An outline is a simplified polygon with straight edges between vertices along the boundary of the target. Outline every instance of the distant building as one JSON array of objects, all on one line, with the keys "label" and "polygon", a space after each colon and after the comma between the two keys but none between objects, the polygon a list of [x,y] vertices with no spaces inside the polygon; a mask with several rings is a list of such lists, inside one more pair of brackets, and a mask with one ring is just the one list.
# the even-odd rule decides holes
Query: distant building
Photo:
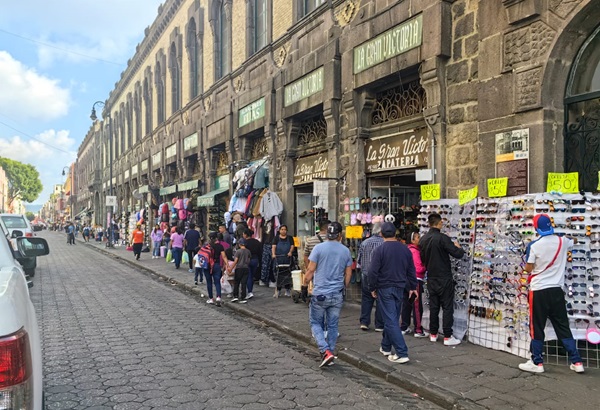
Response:
[{"label": "distant building", "polygon": [[8,206],[8,181],[6,177],[6,173],[2,167],[0,167],[0,213],[7,212]]}]

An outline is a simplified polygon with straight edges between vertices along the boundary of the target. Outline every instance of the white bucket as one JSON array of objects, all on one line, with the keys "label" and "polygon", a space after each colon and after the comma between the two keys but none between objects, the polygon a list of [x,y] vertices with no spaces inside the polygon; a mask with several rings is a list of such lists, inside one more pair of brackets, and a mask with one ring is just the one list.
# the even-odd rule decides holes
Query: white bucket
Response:
[{"label": "white bucket", "polygon": [[301,275],[302,271],[300,270],[292,270],[291,273],[292,278],[293,282],[293,286],[294,290],[299,291],[301,290]]}]

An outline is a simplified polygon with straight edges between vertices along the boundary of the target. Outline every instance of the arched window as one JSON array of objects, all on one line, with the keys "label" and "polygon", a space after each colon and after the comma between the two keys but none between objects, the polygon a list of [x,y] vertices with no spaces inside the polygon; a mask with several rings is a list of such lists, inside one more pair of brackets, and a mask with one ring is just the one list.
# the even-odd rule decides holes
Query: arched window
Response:
[{"label": "arched window", "polygon": [[232,4],[222,1],[220,5],[218,19],[218,29],[217,27],[218,38],[216,44],[218,48],[216,62],[217,60],[216,79],[220,79],[231,71],[231,26],[228,14],[228,9],[230,10]]},{"label": "arched window", "polygon": [[248,37],[250,42],[249,47],[249,56],[254,54],[266,46],[269,41],[269,9],[270,0],[250,0],[248,3],[249,7],[248,12],[249,19],[248,20]]},{"label": "arched window", "polygon": [[143,90],[143,94],[145,114],[145,134],[148,135],[152,133],[153,127],[153,117],[152,115],[153,111],[152,98],[151,77],[151,71],[149,66],[146,70],[146,74],[144,79]]},{"label": "arched window", "polygon": [[125,151],[131,148],[133,144],[133,110],[132,97],[129,93],[126,108],[126,118],[127,140],[125,146]]},{"label": "arched window", "polygon": [[598,173],[600,169],[600,25],[586,41],[579,51],[571,70],[567,86],[565,100],[565,172],[579,172],[579,188],[586,191],[596,191],[598,186]]},{"label": "arched window", "polygon": [[181,69],[180,67],[178,51],[175,43],[172,43],[170,49],[169,56],[169,60],[171,79],[171,102],[172,108],[171,113],[175,113],[177,111],[181,108]]},{"label": "arched window", "polygon": [[317,8],[326,2],[324,1],[326,0],[298,0],[300,3],[300,17],[303,17],[311,13]]},{"label": "arched window", "polygon": [[190,100],[201,94],[202,90],[201,54],[200,41],[198,37],[198,32],[195,19],[193,17],[188,24],[187,37],[187,42],[189,58],[189,70],[190,92]]},{"label": "arched window", "polygon": [[155,73],[155,82],[157,98],[157,123],[162,124],[165,120],[165,92],[164,75],[163,68],[159,60],[156,64]]}]

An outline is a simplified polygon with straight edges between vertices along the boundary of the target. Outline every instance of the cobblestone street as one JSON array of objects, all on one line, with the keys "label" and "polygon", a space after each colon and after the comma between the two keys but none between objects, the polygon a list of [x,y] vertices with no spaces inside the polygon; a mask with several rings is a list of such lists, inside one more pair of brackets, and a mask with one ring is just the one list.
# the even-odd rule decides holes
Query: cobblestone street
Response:
[{"label": "cobblestone street", "polygon": [[62,234],[45,232],[51,247],[51,255],[40,259],[32,295],[43,337],[45,391],[47,409],[149,409],[156,408],[203,409],[236,408],[253,409],[276,408],[437,408],[435,405],[341,362],[330,368],[318,369],[315,350],[289,341],[287,337],[240,317],[228,309],[220,309],[145,276],[130,266],[99,253],[79,242],[74,246],[67,245]]}]

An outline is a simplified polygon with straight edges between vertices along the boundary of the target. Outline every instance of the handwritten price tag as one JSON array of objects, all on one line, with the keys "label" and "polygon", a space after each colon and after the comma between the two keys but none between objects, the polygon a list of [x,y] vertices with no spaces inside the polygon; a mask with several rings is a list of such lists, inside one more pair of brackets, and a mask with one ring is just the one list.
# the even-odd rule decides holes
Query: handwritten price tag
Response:
[{"label": "handwritten price tag", "polygon": [[441,193],[440,184],[424,184],[426,185],[421,185],[421,199],[424,201],[428,201],[439,200],[441,196]]},{"label": "handwritten price tag", "polygon": [[547,186],[547,192],[552,192],[552,191],[564,193],[578,193],[579,191],[578,179],[579,179],[577,171],[572,173],[548,173]]},{"label": "handwritten price tag", "polygon": [[504,197],[507,195],[508,181],[508,176],[503,178],[492,178],[487,180],[488,184],[488,197],[492,198],[497,197]]},{"label": "handwritten price tag", "polygon": [[458,191],[459,197],[459,205],[463,205],[477,198],[478,194],[478,186],[474,186],[476,187],[466,190],[460,190]]},{"label": "handwritten price tag", "polygon": [[361,239],[363,234],[363,228],[360,224],[356,226],[346,226],[346,238],[349,239]]}]

